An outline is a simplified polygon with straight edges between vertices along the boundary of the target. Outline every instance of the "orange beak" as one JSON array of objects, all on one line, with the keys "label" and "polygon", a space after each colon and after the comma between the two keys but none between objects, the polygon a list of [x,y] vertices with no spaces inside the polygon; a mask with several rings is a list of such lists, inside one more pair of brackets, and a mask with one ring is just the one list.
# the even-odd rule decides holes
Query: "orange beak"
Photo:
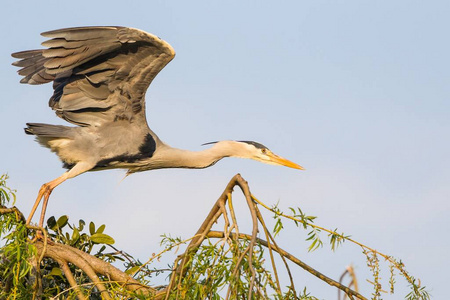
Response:
[{"label": "orange beak", "polygon": [[276,155],[273,153],[267,153],[270,159],[270,162],[277,165],[280,165],[296,169],[303,170],[305,169],[301,166],[291,161]]}]

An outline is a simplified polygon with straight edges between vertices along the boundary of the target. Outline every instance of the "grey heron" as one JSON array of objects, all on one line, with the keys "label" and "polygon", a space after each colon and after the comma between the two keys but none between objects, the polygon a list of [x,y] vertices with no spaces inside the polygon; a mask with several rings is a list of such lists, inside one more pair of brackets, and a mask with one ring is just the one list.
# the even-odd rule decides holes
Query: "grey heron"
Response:
[{"label": "grey heron", "polygon": [[298,169],[302,167],[273,153],[266,147],[259,143],[251,141],[222,141],[210,143],[212,147],[202,151],[189,151],[171,147],[162,141],[148,126],[145,113],[145,94],[148,87],[157,74],[174,58],[175,52],[169,44],[156,36],[137,29],[125,27],[108,26],[100,27],[96,26],[61,29],[42,33],[48,39],[42,43],[45,49],[33,50],[12,53],[13,58],[20,59],[12,64],[21,68],[18,72],[24,78],[19,82],[34,85],[52,82],[54,91],[49,101],[49,105],[55,112],[57,116],[77,126],[66,126],[37,123],[27,123],[26,133],[36,136],[37,141],[43,146],[49,148],[58,155],[67,171],[59,177],[42,185],[30,214],[26,221],[28,225],[42,199],[43,201],[39,225],[42,227],[49,197],[53,189],[66,180],[89,171],[120,168],[128,170],[126,174],[161,168],[205,168],[211,166],[224,157],[234,157],[249,158],[265,163],[285,166]]}]

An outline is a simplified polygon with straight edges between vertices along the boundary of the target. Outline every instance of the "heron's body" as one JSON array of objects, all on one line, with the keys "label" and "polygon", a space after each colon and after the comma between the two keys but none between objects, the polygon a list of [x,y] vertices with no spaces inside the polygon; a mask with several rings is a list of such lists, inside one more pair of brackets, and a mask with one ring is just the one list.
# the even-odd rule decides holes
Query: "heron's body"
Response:
[{"label": "heron's body", "polygon": [[301,170],[300,166],[276,155],[259,143],[244,141],[216,141],[212,147],[202,151],[191,151],[173,148],[164,143],[148,126],[145,114],[145,92],[154,78],[175,56],[173,48],[167,43],[155,36],[137,29],[122,27],[81,27],[56,30],[41,34],[51,39],[41,44],[49,48],[14,53],[13,57],[20,59],[13,64],[21,68],[18,73],[24,77],[20,83],[37,84],[53,82],[54,92],[48,104],[59,117],[76,126],[67,126],[32,123],[27,124],[26,133],[36,136],[41,145],[49,148],[57,154],[68,171],[56,179],[42,186],[35,204],[27,221],[29,223],[41,199],[45,198],[40,221],[42,225],[46,207],[51,191],[62,182],[85,172],[90,171],[119,168],[126,169],[130,173],[163,168],[204,168],[212,165],[222,158],[230,156],[248,158],[271,164],[284,165]]},{"label": "heron's body", "polygon": [[[89,171],[93,171],[109,169],[128,169],[128,173],[132,173],[163,168],[205,168],[212,165],[222,158],[232,156],[240,157],[234,154],[237,148],[241,148],[243,153],[251,151],[251,146],[241,142],[231,141],[221,141],[216,143],[211,148],[201,151],[191,151],[171,147],[163,142],[149,129],[141,128],[122,120],[97,127],[71,127],[56,125],[29,123],[26,131],[31,134],[35,134],[42,145],[57,153],[66,168],[70,170],[77,164],[82,164],[90,167]],[[246,151],[247,146],[250,150]]]},{"label": "heron's body", "polygon": [[[48,147],[57,154],[68,169],[81,162],[91,165],[93,170],[100,169],[105,169],[122,168],[127,169],[150,160],[157,154],[158,150],[165,146],[153,132],[144,126],[140,126],[141,123],[131,123],[126,120],[105,123],[99,126],[71,127],[29,123],[26,130],[28,133],[35,134],[42,145]],[[85,151],[89,148],[89,152]]]}]

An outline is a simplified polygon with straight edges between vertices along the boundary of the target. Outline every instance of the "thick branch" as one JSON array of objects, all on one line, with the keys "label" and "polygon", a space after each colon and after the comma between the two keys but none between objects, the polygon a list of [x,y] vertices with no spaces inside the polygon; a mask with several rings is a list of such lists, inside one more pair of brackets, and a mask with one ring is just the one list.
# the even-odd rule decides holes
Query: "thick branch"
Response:
[{"label": "thick branch", "polygon": [[24,224],[26,220],[24,216],[20,210],[15,206],[8,208],[4,207],[6,206],[0,205],[0,214],[16,213],[17,218],[21,220]]},{"label": "thick branch", "polygon": [[80,300],[87,300],[83,293],[79,287],[66,261],[58,261],[59,264],[64,274],[72,288],[75,290],[77,297]]},{"label": "thick branch", "polygon": [[[54,259],[56,261],[61,262],[66,261],[78,266],[82,269],[86,269],[84,262],[88,264],[90,269],[96,274],[105,276],[118,283],[124,286],[127,290],[140,293],[144,295],[154,295],[157,290],[142,284],[127,274],[116,268],[110,264],[100,259],[75,248],[62,244],[51,242],[48,243],[44,250],[44,243],[42,240],[37,240],[35,244],[39,256],[45,250],[44,256]],[[92,273],[87,275],[91,277]]]}]

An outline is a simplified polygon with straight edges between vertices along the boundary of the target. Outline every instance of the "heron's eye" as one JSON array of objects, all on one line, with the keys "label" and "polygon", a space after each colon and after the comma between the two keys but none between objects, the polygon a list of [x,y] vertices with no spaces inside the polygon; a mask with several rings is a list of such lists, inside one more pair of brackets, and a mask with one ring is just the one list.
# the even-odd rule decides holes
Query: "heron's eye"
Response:
[{"label": "heron's eye", "polygon": [[266,149],[261,149],[262,154],[267,154],[267,153]]}]

